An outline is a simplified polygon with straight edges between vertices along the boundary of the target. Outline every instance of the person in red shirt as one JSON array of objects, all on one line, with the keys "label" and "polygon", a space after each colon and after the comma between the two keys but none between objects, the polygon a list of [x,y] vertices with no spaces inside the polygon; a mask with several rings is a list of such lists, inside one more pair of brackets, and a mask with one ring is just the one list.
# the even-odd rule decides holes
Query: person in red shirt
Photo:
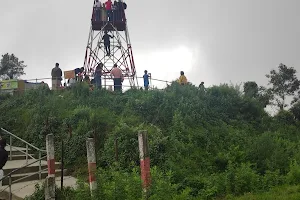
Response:
[{"label": "person in red shirt", "polygon": [[109,19],[109,21],[112,21],[112,2],[113,1],[109,0],[105,2],[105,6],[107,13],[107,15]]}]

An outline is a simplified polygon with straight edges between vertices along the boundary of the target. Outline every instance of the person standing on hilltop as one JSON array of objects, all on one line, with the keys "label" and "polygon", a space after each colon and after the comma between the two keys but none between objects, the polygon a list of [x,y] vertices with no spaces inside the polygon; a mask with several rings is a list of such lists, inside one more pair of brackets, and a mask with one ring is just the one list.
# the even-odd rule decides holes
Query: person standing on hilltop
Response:
[{"label": "person standing on hilltop", "polygon": [[183,71],[180,72],[180,78],[179,76],[178,83],[181,85],[186,85],[187,84],[187,80],[186,76],[185,76]]},{"label": "person standing on hilltop", "polygon": [[199,86],[200,91],[205,91],[205,89],[204,82],[201,82]]},{"label": "person standing on hilltop", "polygon": [[84,67],[80,67],[82,68],[77,68],[73,71],[75,71],[75,77],[76,81],[80,81],[84,78],[82,78],[84,74]]},{"label": "person standing on hilltop", "polygon": [[114,84],[114,91],[121,90],[122,88],[122,79],[123,77],[122,72],[117,66],[117,64],[114,64],[114,66],[112,70],[111,71],[111,75],[113,76]]},{"label": "person standing on hilltop", "polygon": [[57,90],[61,85],[62,75],[62,71],[59,67],[59,63],[56,63],[55,67],[53,68],[51,72],[52,80],[52,90]]},{"label": "person standing on hilltop", "polygon": [[96,87],[97,89],[101,89],[101,79],[103,67],[103,63],[99,63],[96,68],[95,71],[94,76]]},{"label": "person standing on hilltop", "polygon": [[8,153],[5,149],[6,144],[6,140],[3,138],[1,138],[0,141],[0,180],[1,180],[0,182],[0,187],[2,186],[2,182],[1,178],[2,179],[4,175],[3,167],[4,167],[8,159]]},{"label": "person standing on hilltop", "polygon": [[148,90],[149,86],[149,76],[147,70],[145,70],[144,73],[143,78],[144,82],[144,86],[145,90]]}]

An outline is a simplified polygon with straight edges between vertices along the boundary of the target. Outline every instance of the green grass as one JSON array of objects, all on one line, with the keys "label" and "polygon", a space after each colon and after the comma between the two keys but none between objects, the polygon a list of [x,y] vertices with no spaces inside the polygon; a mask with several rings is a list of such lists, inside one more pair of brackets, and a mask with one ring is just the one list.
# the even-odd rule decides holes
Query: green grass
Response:
[{"label": "green grass", "polygon": [[232,200],[299,200],[300,198],[300,185],[296,185],[298,186],[286,186],[276,187],[272,189],[268,192],[257,194],[251,194],[251,193],[243,195],[243,196],[231,198],[227,198],[225,199]]}]

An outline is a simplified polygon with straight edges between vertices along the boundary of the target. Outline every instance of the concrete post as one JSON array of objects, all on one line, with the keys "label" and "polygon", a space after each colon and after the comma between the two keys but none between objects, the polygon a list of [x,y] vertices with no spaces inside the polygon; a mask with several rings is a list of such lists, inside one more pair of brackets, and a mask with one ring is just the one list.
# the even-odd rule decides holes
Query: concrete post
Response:
[{"label": "concrete post", "polygon": [[46,146],[47,156],[48,172],[48,176],[45,181],[45,200],[55,200],[55,167],[54,148],[54,135],[52,134],[48,134],[46,137]]},{"label": "concrete post", "polygon": [[87,152],[88,169],[89,173],[89,179],[91,195],[93,196],[93,191],[97,188],[96,177],[95,175],[96,171],[96,161],[95,146],[95,142],[93,138],[88,138],[86,142]]},{"label": "concrete post", "polygon": [[151,182],[150,167],[149,144],[148,146],[148,136],[147,131],[143,130],[142,130],[138,132],[139,150],[140,159],[141,177],[143,186],[144,198],[147,199],[148,199],[149,192],[148,190]]}]

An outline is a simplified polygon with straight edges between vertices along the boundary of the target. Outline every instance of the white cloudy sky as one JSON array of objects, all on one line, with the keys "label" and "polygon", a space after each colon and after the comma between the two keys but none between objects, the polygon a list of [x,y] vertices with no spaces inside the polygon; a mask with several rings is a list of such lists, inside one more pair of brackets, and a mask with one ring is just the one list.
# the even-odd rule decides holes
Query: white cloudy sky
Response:
[{"label": "white cloudy sky", "polygon": [[[299,0],[192,0],[188,1],[168,0],[127,0],[127,15],[130,37],[133,48],[137,71],[140,76],[146,68],[152,74],[153,78],[168,80],[173,80],[179,76],[179,72],[183,70],[190,82],[198,85],[203,80],[207,86],[227,82],[239,83],[244,81],[253,80],[265,85],[267,81],[264,75],[281,62],[294,67],[300,72],[300,59],[300,25]],[[18,1],[10,1],[0,0],[0,53],[14,53],[28,65],[24,79],[50,77],[50,72],[56,62],[59,62],[63,70],[70,70],[83,65],[86,44],[88,37],[93,0],[70,1],[60,0],[42,1],[38,0]]]}]

